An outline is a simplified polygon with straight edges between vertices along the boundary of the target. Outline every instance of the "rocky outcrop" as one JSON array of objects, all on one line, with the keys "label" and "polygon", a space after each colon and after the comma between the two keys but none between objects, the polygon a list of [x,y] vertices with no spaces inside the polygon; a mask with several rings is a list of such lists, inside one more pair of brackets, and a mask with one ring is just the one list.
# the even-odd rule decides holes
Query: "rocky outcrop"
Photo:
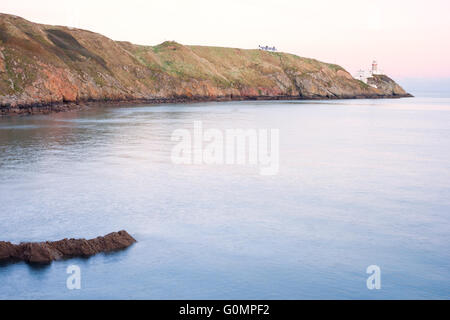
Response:
[{"label": "rocky outcrop", "polygon": [[137,241],[125,231],[119,231],[107,235],[103,237],[99,237],[90,240],[82,239],[68,239],[52,242],[43,242],[23,243],[16,245],[9,242],[0,241],[0,261],[24,261],[30,263],[35,263],[48,264],[55,260],[76,257],[86,257],[94,255],[98,253],[115,251],[127,248]]},{"label": "rocky outcrop", "polygon": [[405,96],[405,91],[393,80],[387,76],[385,75],[372,75],[374,76],[368,78],[368,84],[373,86],[389,95],[396,96]]},{"label": "rocky outcrop", "polygon": [[114,41],[99,34],[84,30],[33,23],[19,17],[4,14],[0,14],[0,114],[16,113],[33,113],[42,110],[66,110],[58,106],[80,105],[89,102],[117,102],[130,101],[157,102],[262,99],[320,99],[400,97],[409,95],[399,86],[371,86],[355,79],[340,66],[285,53],[243,49],[182,45],[173,41],[154,46],[140,46],[125,42]]}]

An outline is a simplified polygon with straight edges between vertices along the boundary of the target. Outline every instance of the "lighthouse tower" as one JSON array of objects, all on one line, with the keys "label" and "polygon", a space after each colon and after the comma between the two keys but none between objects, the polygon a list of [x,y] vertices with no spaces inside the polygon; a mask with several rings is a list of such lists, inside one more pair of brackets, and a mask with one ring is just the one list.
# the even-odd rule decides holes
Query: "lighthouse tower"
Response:
[{"label": "lighthouse tower", "polygon": [[376,75],[379,74],[378,69],[378,64],[376,60],[375,59],[372,63],[372,75]]}]

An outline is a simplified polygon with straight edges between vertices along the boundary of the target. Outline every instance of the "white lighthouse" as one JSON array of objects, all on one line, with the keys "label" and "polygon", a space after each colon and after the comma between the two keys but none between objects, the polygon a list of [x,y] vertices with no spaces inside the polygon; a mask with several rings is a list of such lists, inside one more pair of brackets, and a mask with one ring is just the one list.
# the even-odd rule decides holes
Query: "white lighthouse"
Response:
[{"label": "white lighthouse", "polygon": [[376,75],[379,74],[378,69],[378,64],[376,60],[375,59],[372,63],[372,72],[371,70],[372,75]]},{"label": "white lighthouse", "polygon": [[[383,74],[383,71],[378,68],[378,62],[375,60],[373,60],[371,69],[369,68],[365,69],[361,69],[356,72],[354,78],[368,84],[368,79],[374,76],[375,75],[379,75]],[[375,85],[370,85],[373,86]]]}]

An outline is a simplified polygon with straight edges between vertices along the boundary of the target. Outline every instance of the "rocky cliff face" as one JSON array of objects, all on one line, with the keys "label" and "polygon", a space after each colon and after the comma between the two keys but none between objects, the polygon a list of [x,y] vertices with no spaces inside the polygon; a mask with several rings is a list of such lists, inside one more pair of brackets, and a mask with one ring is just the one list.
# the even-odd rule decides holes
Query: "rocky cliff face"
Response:
[{"label": "rocky cliff face", "polygon": [[376,87],[376,88],[380,90],[388,95],[396,96],[400,96],[405,95],[405,92],[403,88],[399,86],[396,82],[387,76],[385,75],[373,75],[372,77],[368,78],[368,84]]},{"label": "rocky cliff face", "polygon": [[350,74],[339,66],[296,56],[291,54],[229,48],[194,46],[186,46],[173,42],[166,42],[156,46],[140,46],[125,42],[117,42],[98,34],[83,30],[64,27],[36,24],[15,16],[0,14],[0,109],[8,111],[12,110],[29,112],[47,105],[60,105],[65,103],[91,101],[128,101],[133,100],[158,101],[236,99],[277,98],[349,98],[407,96],[406,92],[395,83],[379,78],[381,85],[374,88],[352,78]]}]

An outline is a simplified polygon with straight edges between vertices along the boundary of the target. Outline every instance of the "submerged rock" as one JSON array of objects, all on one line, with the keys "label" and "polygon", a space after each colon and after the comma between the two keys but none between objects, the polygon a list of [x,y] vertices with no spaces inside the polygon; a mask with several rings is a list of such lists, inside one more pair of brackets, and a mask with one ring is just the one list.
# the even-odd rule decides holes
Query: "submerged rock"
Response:
[{"label": "submerged rock", "polygon": [[76,257],[88,257],[103,252],[108,252],[125,249],[137,241],[125,231],[120,231],[111,233],[106,236],[88,240],[84,239],[64,239],[59,241],[49,242],[45,242],[23,243],[16,245],[9,242],[0,241],[0,261],[24,261],[30,263],[41,263],[48,264],[55,260]]}]

